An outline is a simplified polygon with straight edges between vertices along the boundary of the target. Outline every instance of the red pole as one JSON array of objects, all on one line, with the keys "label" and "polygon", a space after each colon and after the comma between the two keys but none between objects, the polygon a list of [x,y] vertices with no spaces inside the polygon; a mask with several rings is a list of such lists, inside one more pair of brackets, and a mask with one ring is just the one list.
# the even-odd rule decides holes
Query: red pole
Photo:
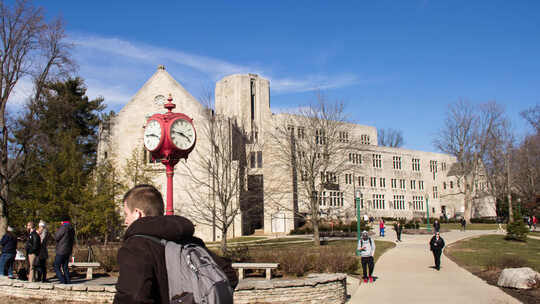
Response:
[{"label": "red pole", "polygon": [[166,165],[167,186],[167,198],[166,211],[166,215],[174,215],[173,204],[173,184],[174,166],[169,161]]}]

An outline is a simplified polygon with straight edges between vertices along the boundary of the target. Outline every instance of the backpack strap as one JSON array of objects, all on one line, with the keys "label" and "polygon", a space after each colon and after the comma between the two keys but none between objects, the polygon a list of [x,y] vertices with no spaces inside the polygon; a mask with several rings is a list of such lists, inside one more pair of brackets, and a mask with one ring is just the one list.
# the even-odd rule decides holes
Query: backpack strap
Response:
[{"label": "backpack strap", "polygon": [[165,246],[167,242],[167,240],[158,238],[153,236],[146,235],[140,234],[136,234],[132,236],[129,238],[134,237],[140,237],[148,239],[153,241],[154,242],[162,245]]}]

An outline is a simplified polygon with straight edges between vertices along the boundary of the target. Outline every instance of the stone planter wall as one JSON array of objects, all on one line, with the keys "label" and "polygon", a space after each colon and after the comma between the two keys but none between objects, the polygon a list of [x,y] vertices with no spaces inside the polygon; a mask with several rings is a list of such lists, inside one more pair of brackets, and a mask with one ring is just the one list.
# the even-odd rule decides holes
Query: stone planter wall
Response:
[{"label": "stone planter wall", "polygon": [[[341,304],[346,302],[346,274],[312,274],[305,278],[290,280],[244,280],[239,283],[234,294],[234,302],[238,304],[251,303],[317,303]],[[23,298],[45,299],[59,301],[77,301],[93,303],[112,303],[116,290],[115,286],[106,286],[77,284],[69,285],[45,283],[31,283],[23,281],[4,279],[0,279],[0,297],[9,296]]]},{"label": "stone planter wall", "polygon": [[237,304],[252,303],[315,303],[341,304],[346,302],[346,274],[312,274],[305,278],[290,280],[272,280],[260,281],[244,280],[240,282],[236,289],[234,296],[234,302]]}]

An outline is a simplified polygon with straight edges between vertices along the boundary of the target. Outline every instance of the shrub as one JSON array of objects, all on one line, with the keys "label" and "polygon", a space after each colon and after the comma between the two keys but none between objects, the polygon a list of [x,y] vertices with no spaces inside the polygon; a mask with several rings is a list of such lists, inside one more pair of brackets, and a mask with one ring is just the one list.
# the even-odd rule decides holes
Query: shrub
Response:
[{"label": "shrub", "polygon": [[505,238],[505,239],[510,240],[521,241],[526,242],[527,238],[527,235],[529,231],[522,219],[521,213],[517,209],[514,213],[514,219],[512,223],[508,223],[507,228],[507,234]]},{"label": "shrub", "polygon": [[517,256],[508,256],[504,255],[506,256],[496,256],[492,258],[488,261],[486,265],[488,270],[499,270],[507,268],[514,268],[525,267],[529,266],[527,260],[521,257]]},{"label": "shrub", "polygon": [[229,259],[234,262],[246,262],[250,261],[250,256],[249,249],[247,246],[243,245],[238,245],[240,246],[230,246],[228,247],[226,252],[222,253],[224,257]]},{"label": "shrub", "polygon": [[472,223],[479,223],[492,224],[496,223],[496,219],[492,218],[471,218],[470,221]]}]

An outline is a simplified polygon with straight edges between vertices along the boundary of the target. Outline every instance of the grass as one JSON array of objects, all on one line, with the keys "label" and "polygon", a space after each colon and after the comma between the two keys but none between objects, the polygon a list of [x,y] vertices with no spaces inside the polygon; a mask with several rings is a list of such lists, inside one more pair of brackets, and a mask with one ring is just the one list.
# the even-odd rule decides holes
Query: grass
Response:
[{"label": "grass", "polygon": [[[240,237],[229,239],[227,239],[227,244],[242,242],[252,241],[256,241],[266,239],[266,237],[258,237],[242,236],[244,237]],[[218,241],[216,242],[204,242],[207,244],[219,244],[222,242]]]},{"label": "grass", "polygon": [[445,251],[446,255],[459,264],[473,271],[483,271],[495,268],[516,267],[530,267],[537,271],[540,271],[540,240],[532,239],[528,238],[527,242],[506,241],[502,235],[486,235],[479,237],[460,241],[450,246]]},{"label": "grass", "polygon": [[277,243],[289,242],[306,241],[310,241],[313,239],[309,238],[293,237],[289,238],[279,238],[267,239],[260,241],[256,242],[256,244],[260,244]]},{"label": "grass", "polygon": [[[466,230],[497,230],[498,225],[496,224],[487,224],[476,223],[472,224],[467,224],[466,226]],[[461,225],[457,223],[441,223],[441,229],[445,228],[451,230],[459,230],[461,229]],[[426,224],[421,224],[420,227],[422,228],[426,228]],[[430,224],[433,228],[433,224],[431,221]],[[503,225],[503,228],[506,229],[506,225]]]}]

